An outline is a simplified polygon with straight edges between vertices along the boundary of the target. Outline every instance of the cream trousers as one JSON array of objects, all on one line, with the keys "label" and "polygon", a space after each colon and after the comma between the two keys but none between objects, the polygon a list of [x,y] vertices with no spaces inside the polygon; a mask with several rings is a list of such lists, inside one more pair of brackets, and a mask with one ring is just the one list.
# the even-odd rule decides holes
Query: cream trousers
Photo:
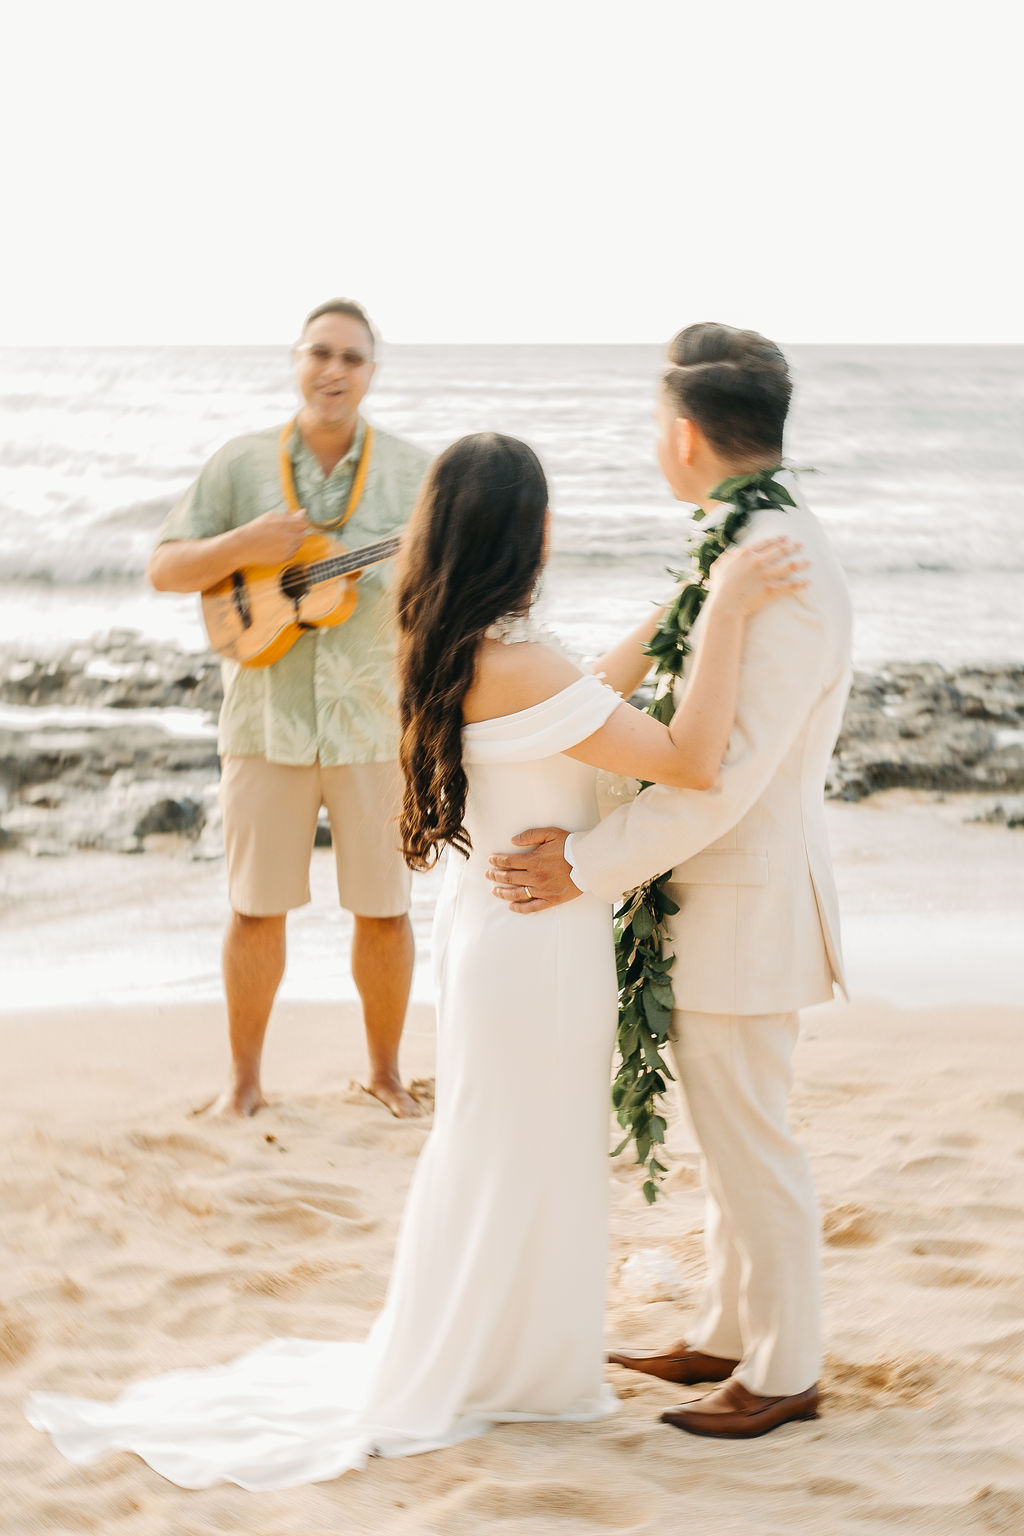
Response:
[{"label": "cream trousers", "polygon": [[715,1356],[740,1359],[735,1375],[753,1394],[772,1396],[800,1393],[817,1381],[821,1366],[820,1280],[820,1219],[808,1163],[788,1124],[787,1105],[798,1026],[797,1014],[738,1016],[674,1012],[671,1050],[702,1154],[706,1201],[705,1244],[707,1271],[705,1290],[687,1343]]}]

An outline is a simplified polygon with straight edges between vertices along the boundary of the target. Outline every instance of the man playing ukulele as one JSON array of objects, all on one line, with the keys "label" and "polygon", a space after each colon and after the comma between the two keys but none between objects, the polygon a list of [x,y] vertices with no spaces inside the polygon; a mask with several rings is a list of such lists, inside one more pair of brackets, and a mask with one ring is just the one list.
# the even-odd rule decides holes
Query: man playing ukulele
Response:
[{"label": "man playing ukulele", "polygon": [[[355,915],[351,971],[362,1001],[370,1062],[368,1089],[399,1118],[420,1112],[399,1078],[398,1051],[412,978],[414,940],[408,915],[409,879],[393,829],[400,798],[389,565],[378,564],[363,571],[353,615],[336,627],[311,628],[267,667],[241,667],[227,660],[219,736],[222,765],[221,800],[232,912],[224,942],[223,967],[232,1060],[232,1079],[216,1103],[220,1111],[251,1116],[265,1103],[259,1078],[263,1039],[285,965],[287,912],[309,901],[309,866],[320,806],[327,808],[336,855],[339,901]],[[430,457],[422,449],[366,423],[358,413],[374,372],[374,332],[362,308],[349,300],[333,300],[311,311],[295,350],[295,375],[303,403],[292,424],[235,438],[216,453],[169,515],[149,565],[149,578],[158,591],[206,591],[244,567],[281,565],[293,558],[311,531],[331,531],[349,550],[399,533],[411,511]]]}]

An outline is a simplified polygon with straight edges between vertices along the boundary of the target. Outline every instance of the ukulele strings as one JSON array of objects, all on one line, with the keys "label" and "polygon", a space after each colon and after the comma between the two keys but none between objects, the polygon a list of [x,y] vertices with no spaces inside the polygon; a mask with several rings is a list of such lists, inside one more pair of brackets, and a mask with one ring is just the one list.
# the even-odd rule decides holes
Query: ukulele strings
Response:
[{"label": "ukulele strings", "polygon": [[[360,570],[368,563],[381,563],[380,552],[392,544],[394,540],[388,539],[364,547],[360,550],[311,562],[306,567],[298,566],[314,583]],[[281,591],[281,572],[274,576],[248,580],[245,585],[250,592]],[[362,558],[355,563],[347,564],[357,554]],[[293,568],[286,564],[281,571]]]}]

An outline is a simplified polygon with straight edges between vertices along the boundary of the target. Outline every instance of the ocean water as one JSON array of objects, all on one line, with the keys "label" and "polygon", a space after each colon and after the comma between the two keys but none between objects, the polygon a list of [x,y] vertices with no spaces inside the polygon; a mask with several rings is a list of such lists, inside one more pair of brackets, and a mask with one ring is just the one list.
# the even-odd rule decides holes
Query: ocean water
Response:
[{"label": "ocean water", "polygon": [[[947,665],[1018,659],[1024,654],[1024,348],[1020,347],[795,346],[789,350],[797,385],[787,449],[791,463],[815,467],[803,489],[823,519],[851,582],[856,615],[856,660],[865,667],[889,660],[935,660]],[[0,641],[37,649],[123,625],[199,647],[204,641],[195,599],[151,593],[142,574],[160,520],[212,451],[231,436],[285,420],[296,408],[286,348],[25,349],[0,351]],[[498,428],[533,444],[549,471],[554,519],[553,549],[542,600],[544,616],[582,650],[594,653],[641,618],[646,603],[667,591],[666,569],[680,563],[688,516],[666,490],[655,463],[654,395],[661,354],[654,346],[523,346],[387,346],[366,410],[371,419],[436,451],[465,432]]]}]

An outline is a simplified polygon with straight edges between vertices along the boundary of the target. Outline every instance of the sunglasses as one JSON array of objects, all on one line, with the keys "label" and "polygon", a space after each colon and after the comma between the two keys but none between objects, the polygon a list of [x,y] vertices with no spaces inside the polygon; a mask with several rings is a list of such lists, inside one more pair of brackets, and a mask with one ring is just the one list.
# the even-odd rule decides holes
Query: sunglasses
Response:
[{"label": "sunglasses", "polygon": [[327,366],[334,358],[344,368],[355,369],[364,366],[371,361],[370,356],[355,349],[348,348],[336,351],[321,343],[300,343],[295,348],[295,353],[320,366]]}]

